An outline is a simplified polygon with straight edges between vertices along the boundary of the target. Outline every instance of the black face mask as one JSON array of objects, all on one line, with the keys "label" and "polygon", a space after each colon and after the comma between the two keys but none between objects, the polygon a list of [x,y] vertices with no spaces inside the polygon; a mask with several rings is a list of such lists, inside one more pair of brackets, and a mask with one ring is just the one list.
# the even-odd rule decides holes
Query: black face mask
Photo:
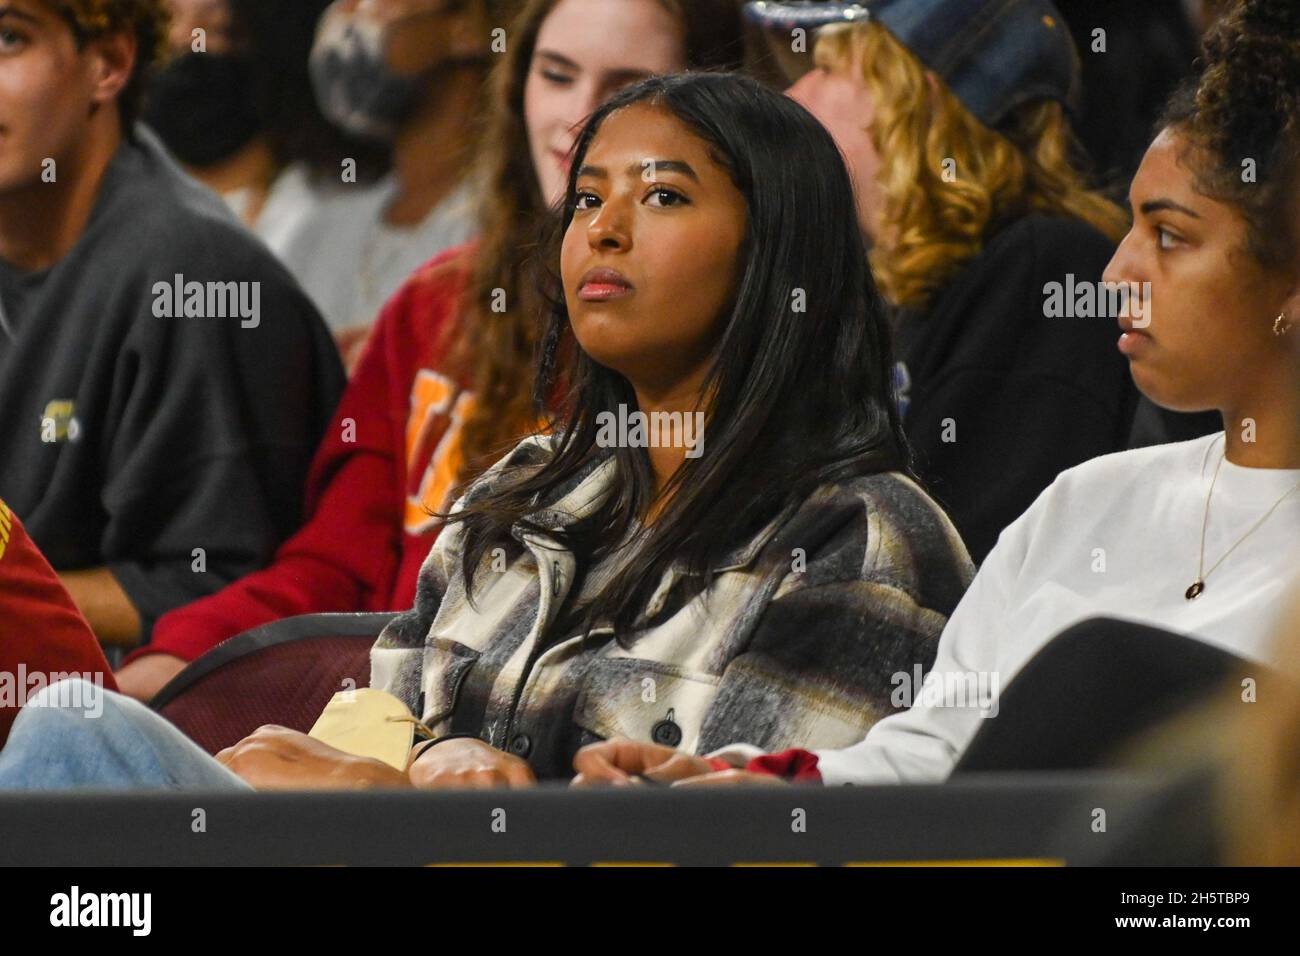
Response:
[{"label": "black face mask", "polygon": [[232,156],[251,141],[261,130],[261,123],[253,103],[249,61],[238,55],[189,52],[172,61],[156,75],[149,88],[142,119],[157,133],[167,147],[184,164],[200,168],[216,164]]}]

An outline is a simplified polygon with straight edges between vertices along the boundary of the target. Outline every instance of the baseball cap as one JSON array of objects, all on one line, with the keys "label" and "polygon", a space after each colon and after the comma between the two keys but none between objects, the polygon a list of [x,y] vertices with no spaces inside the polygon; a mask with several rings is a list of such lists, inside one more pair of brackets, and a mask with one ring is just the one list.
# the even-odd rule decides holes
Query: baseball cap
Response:
[{"label": "baseball cap", "polygon": [[745,4],[746,17],[772,31],[813,30],[832,23],[877,22],[942,80],[964,106],[985,124],[993,128],[1016,107],[1037,99],[1053,99],[1072,109],[1077,105],[1081,88],[1081,67],[1077,49],[1062,16],[1050,0],[861,0],[855,3],[827,2],[773,2],[764,0]]}]

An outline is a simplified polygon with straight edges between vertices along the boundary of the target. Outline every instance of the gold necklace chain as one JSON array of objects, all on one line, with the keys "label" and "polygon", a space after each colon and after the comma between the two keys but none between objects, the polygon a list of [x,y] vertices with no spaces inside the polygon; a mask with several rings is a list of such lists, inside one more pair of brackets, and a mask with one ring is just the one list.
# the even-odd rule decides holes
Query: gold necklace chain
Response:
[{"label": "gold necklace chain", "polygon": [[1219,473],[1226,456],[1226,438],[1225,449],[1216,468],[1207,497],[1202,527],[1197,578],[1184,594],[1187,600],[1193,600],[1205,591],[1205,580],[1248,538],[1262,525],[1291,494],[1300,489],[1300,482],[1293,486],[1278,499],[1259,520],[1220,557],[1208,571],[1204,570],[1205,552],[1205,545],[1211,501]]}]

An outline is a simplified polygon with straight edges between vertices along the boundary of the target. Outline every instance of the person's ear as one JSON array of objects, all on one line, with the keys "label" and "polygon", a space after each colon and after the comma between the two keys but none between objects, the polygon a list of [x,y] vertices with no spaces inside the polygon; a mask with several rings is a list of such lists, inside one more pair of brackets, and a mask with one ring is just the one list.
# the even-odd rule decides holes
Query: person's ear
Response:
[{"label": "person's ear", "polygon": [[1275,317],[1269,317],[1270,324],[1275,323],[1274,328],[1275,333],[1284,334],[1289,339],[1295,355],[1300,358],[1300,242],[1295,241],[1300,235],[1300,190],[1294,190],[1290,200],[1290,210],[1291,264],[1287,272],[1289,279],[1289,288],[1284,287],[1284,298]]},{"label": "person's ear", "polygon": [[[1275,324],[1275,332],[1280,335],[1294,336],[1293,341],[1300,340],[1300,281],[1297,281],[1292,287],[1277,316],[1272,320]],[[1300,344],[1297,344],[1297,351],[1300,352]]]},{"label": "person's ear", "polygon": [[130,81],[135,67],[138,50],[137,38],[132,31],[117,31],[87,41],[87,51],[90,57],[92,92],[92,102],[97,106],[103,106],[116,101]]}]

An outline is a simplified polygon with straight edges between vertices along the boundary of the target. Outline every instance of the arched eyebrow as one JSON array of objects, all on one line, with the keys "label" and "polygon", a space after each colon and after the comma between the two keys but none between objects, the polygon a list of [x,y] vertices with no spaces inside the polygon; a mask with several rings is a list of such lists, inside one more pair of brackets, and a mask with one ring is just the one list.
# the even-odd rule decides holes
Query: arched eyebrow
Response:
[{"label": "arched eyebrow", "polygon": [[[700,178],[690,164],[681,160],[647,160],[627,165],[625,172],[629,177],[640,177],[647,167],[653,168],[657,172],[672,172],[679,173],[698,183]],[[588,176],[594,178],[608,178],[608,171],[603,167],[584,165],[578,169],[577,176]]]},{"label": "arched eyebrow", "polygon": [[1201,218],[1200,214],[1168,198],[1161,198],[1141,203],[1140,212],[1144,215],[1165,211],[1179,213],[1197,219]]},{"label": "arched eyebrow", "polygon": [[8,16],[35,24],[41,24],[40,18],[28,12],[10,5],[6,5],[0,8],[0,18]]}]

